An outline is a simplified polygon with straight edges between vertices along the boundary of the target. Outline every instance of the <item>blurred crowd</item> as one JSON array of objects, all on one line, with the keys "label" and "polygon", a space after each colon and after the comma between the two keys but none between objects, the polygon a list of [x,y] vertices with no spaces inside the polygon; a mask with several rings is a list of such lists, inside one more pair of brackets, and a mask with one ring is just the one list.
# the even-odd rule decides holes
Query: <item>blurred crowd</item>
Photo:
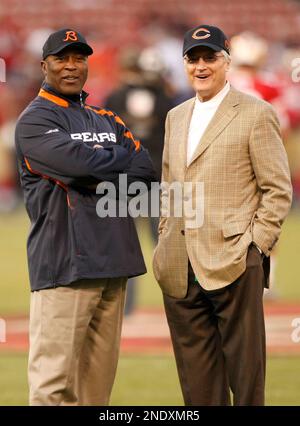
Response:
[{"label": "blurred crowd", "polygon": [[[159,174],[161,169],[161,160],[163,145],[164,121],[168,110],[193,95],[189,87],[184,73],[182,57],[182,37],[186,27],[180,23],[165,25],[154,22],[148,22],[140,31],[117,46],[103,39],[95,33],[88,34],[84,29],[79,28],[87,37],[95,52],[89,59],[90,69],[86,90],[91,94],[88,100],[89,104],[107,107],[120,115],[127,125],[149,150]],[[300,58],[300,45],[271,44],[256,34],[249,31],[234,35],[231,39],[232,68],[229,78],[234,87],[272,103],[278,114],[281,124],[283,136],[289,157],[294,187],[294,206],[300,206],[300,83],[292,80],[292,62],[294,58]],[[0,83],[0,212],[9,212],[16,208],[22,197],[20,193],[14,153],[14,127],[19,114],[36,95],[42,80],[42,75],[40,70],[41,48],[52,28],[41,28],[26,34],[12,22],[7,19],[0,23],[0,56],[6,63],[6,81]],[[151,223],[154,236],[156,224],[154,219]]]}]

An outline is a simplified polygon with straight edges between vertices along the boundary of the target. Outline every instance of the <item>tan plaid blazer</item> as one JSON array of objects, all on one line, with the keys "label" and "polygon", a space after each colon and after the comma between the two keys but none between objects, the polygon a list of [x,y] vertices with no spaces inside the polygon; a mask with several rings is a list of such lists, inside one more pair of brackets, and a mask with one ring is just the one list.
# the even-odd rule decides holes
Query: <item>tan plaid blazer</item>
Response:
[{"label": "tan plaid blazer", "polygon": [[170,184],[175,181],[183,184],[187,182],[200,183],[204,186],[201,199],[195,188],[184,195],[182,204],[193,201],[197,209],[203,209],[203,223],[192,223],[184,207],[182,217],[176,217],[172,202],[175,191],[165,188],[162,192],[162,205],[168,200],[170,206],[160,219],[158,244],[154,251],[153,268],[156,279],[165,293],[176,298],[185,297],[187,289],[188,258],[199,282],[205,289],[212,290],[224,287],[236,280],[245,271],[248,246],[253,242],[268,256],[279,237],[282,223],[290,208],[292,196],[290,175],[286,152],[281,139],[278,120],[271,106],[265,102],[231,88],[219,107],[201,139],[190,164],[186,166],[188,132],[195,99],[190,99],[170,111],[166,120],[166,126],[162,181]]}]

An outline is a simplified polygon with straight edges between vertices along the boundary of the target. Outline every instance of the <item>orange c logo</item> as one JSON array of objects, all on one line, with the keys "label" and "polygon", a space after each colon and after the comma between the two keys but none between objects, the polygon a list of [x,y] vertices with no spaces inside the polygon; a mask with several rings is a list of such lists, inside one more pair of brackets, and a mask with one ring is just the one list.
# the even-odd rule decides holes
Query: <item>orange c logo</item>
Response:
[{"label": "orange c logo", "polygon": [[[205,28],[200,28],[198,29],[193,33],[192,38],[199,40],[200,39],[205,39],[210,37],[211,35],[210,31]],[[197,34],[201,32],[207,33],[204,35],[199,35]]]},{"label": "orange c logo", "polygon": [[62,41],[77,41],[78,39],[77,35],[75,31],[66,31],[66,38]]}]

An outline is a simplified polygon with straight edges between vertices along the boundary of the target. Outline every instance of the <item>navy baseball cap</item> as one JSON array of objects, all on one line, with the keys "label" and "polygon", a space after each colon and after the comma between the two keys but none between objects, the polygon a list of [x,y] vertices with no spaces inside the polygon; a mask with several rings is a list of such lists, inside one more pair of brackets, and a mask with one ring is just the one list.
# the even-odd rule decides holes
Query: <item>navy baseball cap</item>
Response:
[{"label": "navy baseball cap", "polygon": [[73,46],[81,50],[84,54],[89,55],[93,54],[93,49],[88,45],[86,39],[77,31],[70,29],[62,29],[58,31],[51,34],[46,41],[43,47],[43,60],[50,55],[54,55],[58,53],[67,47]]},{"label": "navy baseball cap", "polygon": [[218,27],[207,25],[200,25],[186,32],[184,36],[183,51],[183,56],[191,49],[197,46],[205,46],[217,51],[225,50],[229,55],[229,43],[228,39],[224,33]]}]

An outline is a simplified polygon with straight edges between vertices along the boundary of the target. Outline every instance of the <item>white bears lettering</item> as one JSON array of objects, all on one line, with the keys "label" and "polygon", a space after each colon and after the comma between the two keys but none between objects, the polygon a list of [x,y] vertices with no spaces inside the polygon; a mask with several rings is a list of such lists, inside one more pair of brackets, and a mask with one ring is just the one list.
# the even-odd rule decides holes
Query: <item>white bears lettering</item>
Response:
[{"label": "white bears lettering", "polygon": [[74,133],[70,134],[71,138],[74,140],[80,140],[84,142],[96,142],[101,143],[107,141],[113,142],[116,143],[116,135],[113,133],[107,133],[105,132],[103,133],[87,132],[84,132],[80,133]]}]

